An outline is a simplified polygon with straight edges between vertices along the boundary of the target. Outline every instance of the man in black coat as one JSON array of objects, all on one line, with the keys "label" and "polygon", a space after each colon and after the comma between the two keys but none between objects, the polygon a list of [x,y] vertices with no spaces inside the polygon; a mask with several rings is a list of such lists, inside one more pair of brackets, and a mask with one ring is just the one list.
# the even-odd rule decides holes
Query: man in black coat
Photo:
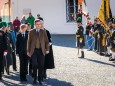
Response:
[{"label": "man in black coat", "polygon": [[78,29],[76,33],[77,41],[77,45],[80,50],[81,48],[81,57],[79,58],[84,58],[84,52],[83,47],[85,46],[84,35],[84,29],[81,22],[81,17],[78,17],[77,21]]},{"label": "man in black coat", "polygon": [[4,51],[5,52],[7,48],[5,37],[4,32],[0,30],[0,82],[2,80],[2,76],[3,64],[3,56],[5,55]]},{"label": "man in black coat", "polygon": [[112,56],[110,61],[115,61],[115,19],[113,19],[113,21],[112,26],[113,26],[111,39],[111,46]]},{"label": "man in black coat", "polygon": [[16,47],[16,52],[19,56],[20,62],[20,81],[22,82],[23,81],[27,81],[26,77],[28,70],[28,62],[27,49],[26,51],[27,47],[27,43],[28,35],[26,32],[26,28],[27,28],[25,24],[23,24],[23,26],[22,24],[20,28],[20,32],[17,36]]},{"label": "man in black coat", "polygon": [[94,19],[94,23],[92,27],[93,27],[93,35],[95,40],[94,43],[94,51],[97,52],[97,44],[98,36],[97,38],[98,33],[98,30],[97,25],[98,27],[97,23],[97,19],[98,18]]}]

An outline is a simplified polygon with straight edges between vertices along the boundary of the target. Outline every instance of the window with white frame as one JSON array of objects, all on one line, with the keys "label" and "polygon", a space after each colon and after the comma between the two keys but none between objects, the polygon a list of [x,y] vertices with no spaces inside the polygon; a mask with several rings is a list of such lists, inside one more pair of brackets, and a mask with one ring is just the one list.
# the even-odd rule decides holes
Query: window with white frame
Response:
[{"label": "window with white frame", "polygon": [[76,20],[76,14],[78,11],[78,0],[66,0],[66,21],[69,22],[75,22]]}]

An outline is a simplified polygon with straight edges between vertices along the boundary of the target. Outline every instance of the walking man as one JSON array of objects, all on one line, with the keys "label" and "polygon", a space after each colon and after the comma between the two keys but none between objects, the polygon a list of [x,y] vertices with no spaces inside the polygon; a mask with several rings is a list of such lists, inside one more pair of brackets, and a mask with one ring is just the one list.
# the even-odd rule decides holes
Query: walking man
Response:
[{"label": "walking man", "polygon": [[27,50],[27,46],[26,48],[27,44],[28,34],[26,32],[26,25],[24,24],[23,23],[20,27],[20,31],[18,35],[17,34],[16,48],[16,52],[19,56],[20,64],[20,80],[21,82],[26,81],[27,81],[26,77],[28,70],[28,61]]},{"label": "walking man", "polygon": [[[37,75],[38,75],[38,80],[40,85],[42,85],[42,81],[44,72],[44,68],[45,54],[49,53],[49,43],[47,35],[45,31],[46,30],[41,29],[42,27],[42,25],[41,20],[37,19],[36,21],[35,19],[34,25],[35,23],[35,28],[29,32],[27,46],[27,52],[28,56],[32,58],[33,73],[33,75],[34,79],[33,84],[36,84],[37,80]],[[37,70],[38,70],[38,74],[37,74]]]}]

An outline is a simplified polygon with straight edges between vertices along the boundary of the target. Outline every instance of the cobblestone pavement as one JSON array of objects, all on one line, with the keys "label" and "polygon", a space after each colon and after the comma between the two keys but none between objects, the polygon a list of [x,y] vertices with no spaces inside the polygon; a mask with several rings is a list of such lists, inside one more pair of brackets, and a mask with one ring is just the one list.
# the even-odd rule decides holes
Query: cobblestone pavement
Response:
[{"label": "cobblestone pavement", "polygon": [[[100,56],[94,52],[93,51],[89,51],[85,50],[85,57],[86,58],[82,59],[77,58],[81,55],[78,55],[77,51],[78,51],[75,47],[75,45],[71,43],[74,41],[75,41],[73,37],[75,36],[55,36],[57,35],[53,36],[52,37],[54,41],[53,42],[54,45],[53,46],[55,60],[55,64],[56,68],[52,70],[48,70],[48,79],[44,82],[44,86],[115,86],[115,63],[111,62],[108,61],[108,57]],[[9,76],[5,74],[3,77],[3,82],[0,82],[0,86],[33,86],[32,83],[32,79],[28,74],[28,82],[22,83],[19,82],[19,72],[14,72],[13,73],[11,69],[10,75],[11,76]],[[18,58],[17,60],[17,66],[19,63]],[[17,67],[19,68],[19,66]],[[19,71],[19,69],[17,70]],[[37,86],[39,86],[38,84]]]}]

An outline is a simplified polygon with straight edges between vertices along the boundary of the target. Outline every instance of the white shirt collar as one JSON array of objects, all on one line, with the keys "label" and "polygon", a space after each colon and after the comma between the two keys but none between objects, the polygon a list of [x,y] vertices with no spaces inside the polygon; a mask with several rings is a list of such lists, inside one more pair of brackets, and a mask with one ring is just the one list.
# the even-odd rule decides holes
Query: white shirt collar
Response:
[{"label": "white shirt collar", "polygon": [[24,34],[25,34],[25,32],[21,33]]},{"label": "white shirt collar", "polygon": [[39,32],[40,30],[41,29],[36,29],[36,32]]}]

